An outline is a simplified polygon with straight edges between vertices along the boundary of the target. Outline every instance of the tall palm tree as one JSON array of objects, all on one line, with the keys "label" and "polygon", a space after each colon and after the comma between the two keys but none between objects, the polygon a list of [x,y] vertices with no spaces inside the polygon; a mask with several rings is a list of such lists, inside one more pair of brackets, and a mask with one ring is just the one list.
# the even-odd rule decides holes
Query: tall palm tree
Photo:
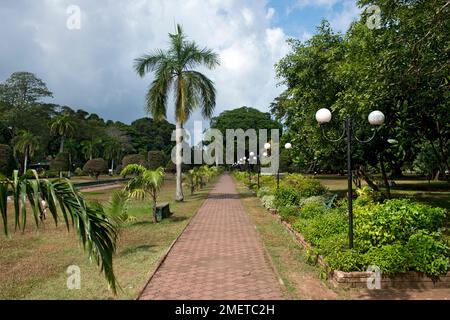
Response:
[{"label": "tall palm tree", "polygon": [[61,137],[60,144],[60,148],[59,152],[62,153],[64,150],[64,144],[65,140],[68,136],[72,136],[75,131],[75,123],[73,119],[67,114],[63,114],[55,117],[50,123],[50,125],[51,133],[59,135]]},{"label": "tall palm tree", "polygon": [[111,172],[113,173],[114,169],[115,159],[119,158],[120,155],[122,150],[122,144],[118,139],[114,138],[109,138],[104,145],[104,150],[105,158],[111,160]]},{"label": "tall palm tree", "polygon": [[14,154],[20,153],[24,155],[23,172],[25,174],[27,170],[28,159],[33,156],[35,151],[39,148],[39,141],[38,137],[34,136],[30,131],[20,130],[17,136],[12,140]]},{"label": "tall palm tree", "polygon": [[66,179],[60,179],[54,182],[44,179],[39,179],[37,172],[32,169],[33,179],[29,179],[24,175],[20,177],[16,169],[11,179],[4,177],[0,177],[0,212],[5,235],[9,234],[8,221],[8,192],[12,191],[15,230],[20,229],[25,230],[27,215],[31,208],[35,223],[39,227],[42,222],[38,219],[44,214],[44,210],[48,209],[56,225],[62,218],[68,229],[73,226],[84,249],[88,251],[89,257],[93,258],[99,266],[112,290],[115,294],[117,285],[113,269],[113,255],[116,249],[116,243],[118,230],[112,218],[107,214],[99,203],[89,204],[83,199],[81,192],[77,189]]},{"label": "tall palm tree", "polygon": [[219,65],[218,55],[211,50],[206,48],[200,49],[195,42],[187,41],[181,26],[177,25],[176,34],[169,34],[171,47],[167,50],[158,50],[135,59],[135,69],[139,76],[143,77],[147,72],[154,72],[155,77],[146,96],[147,110],[156,120],[166,118],[168,95],[173,90],[175,95],[176,141],[176,170],[177,174],[176,189],[176,201],[183,201],[182,182],[182,131],[183,125],[188,119],[191,114],[197,107],[201,107],[203,117],[210,118],[214,109],[216,92],[213,82],[203,74],[193,69],[204,64],[209,70]]},{"label": "tall palm tree", "polygon": [[93,139],[91,140],[86,140],[81,142],[82,150],[81,150],[84,155],[86,160],[92,160],[94,156],[95,157],[98,156],[99,151],[98,148],[99,143],[100,145],[101,140],[97,139]]},{"label": "tall palm tree", "polygon": [[153,220],[156,224],[157,220],[156,213],[157,197],[163,182],[164,174],[164,169],[161,167],[155,170],[151,170],[141,165],[135,164],[128,164],[121,172],[121,176],[131,175],[135,175],[132,179],[131,178],[125,187],[125,189],[128,193],[130,198],[137,198],[144,199],[148,196],[150,196],[152,200],[153,208]]}]

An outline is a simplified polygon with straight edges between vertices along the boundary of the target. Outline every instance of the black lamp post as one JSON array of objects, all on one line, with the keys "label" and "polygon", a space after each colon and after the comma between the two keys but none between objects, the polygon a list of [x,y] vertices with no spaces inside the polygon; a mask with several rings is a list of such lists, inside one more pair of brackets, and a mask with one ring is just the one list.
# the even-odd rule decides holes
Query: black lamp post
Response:
[{"label": "black lamp post", "polygon": [[[336,142],[342,140],[345,135],[347,142],[347,166],[348,188],[348,204],[349,226],[349,248],[352,249],[353,247],[353,227],[352,184],[352,164],[351,160],[352,140],[352,135],[359,143],[366,143],[372,141],[375,136],[376,132],[374,129],[373,136],[366,140],[361,140],[355,135],[353,135],[353,122],[351,118],[347,117],[344,122],[344,127],[342,135],[337,139],[331,139],[327,137],[322,126],[322,132],[324,137],[328,140],[332,142]],[[325,108],[316,111],[316,119],[319,124],[325,124],[331,121],[332,116],[330,111]],[[368,120],[371,125],[378,126],[383,124],[385,119],[384,114],[380,111],[374,111],[369,114]]]}]

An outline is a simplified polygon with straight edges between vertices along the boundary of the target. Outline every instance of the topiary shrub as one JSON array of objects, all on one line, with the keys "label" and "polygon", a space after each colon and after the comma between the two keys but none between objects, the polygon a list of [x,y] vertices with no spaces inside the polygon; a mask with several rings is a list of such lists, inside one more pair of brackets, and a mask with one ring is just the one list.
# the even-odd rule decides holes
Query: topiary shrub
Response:
[{"label": "topiary shrub", "polygon": [[59,172],[62,171],[67,171],[69,168],[68,154],[66,153],[59,153],[55,158],[50,161],[50,170]]},{"label": "topiary shrub", "polygon": [[148,165],[148,164],[144,156],[139,154],[131,154],[123,157],[122,162],[122,166],[123,168],[130,164],[137,164],[142,165],[147,167]]},{"label": "topiary shrub", "polygon": [[108,171],[108,167],[107,163],[104,159],[100,158],[96,158],[98,159],[94,159],[87,161],[83,168],[83,171],[88,173],[89,175],[94,177],[98,180],[99,175]]},{"label": "topiary shrub", "polygon": [[148,164],[149,168],[153,170],[158,168],[160,167],[164,167],[166,163],[166,159],[165,154],[161,151],[149,151],[148,154]]}]

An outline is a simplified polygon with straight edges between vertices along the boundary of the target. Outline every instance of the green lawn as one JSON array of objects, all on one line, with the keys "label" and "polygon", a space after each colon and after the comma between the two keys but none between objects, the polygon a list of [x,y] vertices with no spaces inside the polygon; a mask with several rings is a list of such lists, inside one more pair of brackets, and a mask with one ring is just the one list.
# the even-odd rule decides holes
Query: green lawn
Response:
[{"label": "green lawn", "polygon": [[[62,225],[55,227],[49,217],[44,226],[37,231],[31,220],[24,234],[18,232],[8,237],[0,236],[0,255],[0,299],[135,299],[160,257],[165,253],[172,242],[180,233],[203,202],[211,188],[210,186],[192,196],[185,192],[186,198],[183,203],[174,203],[175,183],[171,175],[164,184],[159,201],[169,201],[173,216],[157,224],[152,223],[149,202],[133,202],[130,208],[129,213],[137,217],[137,221],[129,224],[121,232],[117,251],[114,261],[115,272],[122,290],[116,297],[108,290],[106,281],[95,264],[89,262],[87,256],[79,246],[73,231],[68,233],[66,228]],[[78,265],[81,269],[81,290],[69,290],[66,285],[67,277],[66,270],[69,265]],[[93,199],[103,202],[108,200],[115,189],[84,193],[88,199]]]}]

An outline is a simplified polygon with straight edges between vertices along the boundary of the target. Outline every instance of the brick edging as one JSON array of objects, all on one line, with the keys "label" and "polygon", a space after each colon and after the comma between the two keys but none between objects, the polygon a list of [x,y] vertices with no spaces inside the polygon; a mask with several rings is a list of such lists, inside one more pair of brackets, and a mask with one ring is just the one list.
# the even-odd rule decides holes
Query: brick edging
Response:
[{"label": "brick edging", "polygon": [[[166,251],[164,255],[160,257],[156,266],[150,274],[146,282],[145,282],[135,300],[140,300],[141,297],[145,290],[145,289],[153,278],[158,270],[159,270],[161,266],[174,246],[178,241],[198,213],[201,207],[201,204],[198,209],[190,219],[189,221],[179,234],[173,241],[169,247]],[[206,201],[214,188],[208,192],[208,197],[203,201]],[[217,181],[215,181],[214,186],[216,185]]]}]

